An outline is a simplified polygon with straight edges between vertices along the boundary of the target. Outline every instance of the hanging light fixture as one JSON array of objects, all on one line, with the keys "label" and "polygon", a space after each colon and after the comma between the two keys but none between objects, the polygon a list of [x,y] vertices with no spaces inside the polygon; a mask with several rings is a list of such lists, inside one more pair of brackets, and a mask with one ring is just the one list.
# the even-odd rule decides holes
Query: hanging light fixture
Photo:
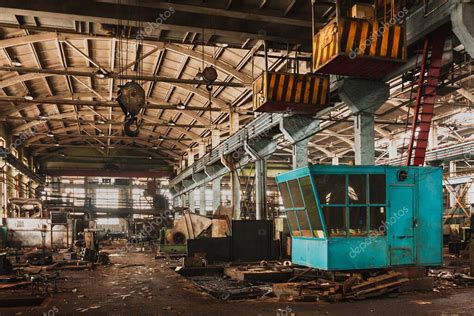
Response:
[{"label": "hanging light fixture", "polygon": [[196,80],[203,80],[203,74],[201,70],[201,68],[199,68],[198,72],[195,77]]},{"label": "hanging light fixture", "polygon": [[12,58],[11,62],[12,66],[17,67],[22,67],[22,64],[17,57],[13,57],[15,58]]},{"label": "hanging light fixture", "polygon": [[105,72],[105,70],[101,68],[99,69],[95,72],[95,77],[99,78],[100,79],[105,79],[108,74],[106,70]]},{"label": "hanging light fixture", "polygon": [[452,104],[456,102],[455,99],[454,95],[451,95],[450,98],[449,98],[447,103]]},{"label": "hanging light fixture", "polygon": [[177,105],[177,109],[179,110],[183,110],[187,107],[186,106],[180,99]]}]

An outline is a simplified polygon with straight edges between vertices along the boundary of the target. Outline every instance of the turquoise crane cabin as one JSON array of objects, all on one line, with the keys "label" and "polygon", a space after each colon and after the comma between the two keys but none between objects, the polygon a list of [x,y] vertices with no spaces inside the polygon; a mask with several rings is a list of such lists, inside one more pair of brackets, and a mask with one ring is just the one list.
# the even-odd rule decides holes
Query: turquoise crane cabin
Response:
[{"label": "turquoise crane cabin", "polygon": [[327,271],[346,270],[360,270],[386,268],[398,266],[438,266],[442,264],[442,169],[434,167],[392,166],[337,166],[315,165],[294,170],[277,176],[276,180],[283,202],[292,238],[292,259],[294,263]]}]

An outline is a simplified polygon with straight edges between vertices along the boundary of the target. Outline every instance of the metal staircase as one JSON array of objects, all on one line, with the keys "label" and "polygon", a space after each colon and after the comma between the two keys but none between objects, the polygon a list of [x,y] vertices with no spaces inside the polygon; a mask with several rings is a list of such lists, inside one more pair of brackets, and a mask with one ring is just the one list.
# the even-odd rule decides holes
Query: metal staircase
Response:
[{"label": "metal staircase", "polygon": [[426,37],[423,50],[423,54],[417,92],[411,129],[412,132],[408,149],[408,154],[406,164],[417,166],[424,164],[430,129],[433,115],[437,89],[441,72],[443,54],[446,35],[446,30],[442,28],[437,31],[432,33]]}]

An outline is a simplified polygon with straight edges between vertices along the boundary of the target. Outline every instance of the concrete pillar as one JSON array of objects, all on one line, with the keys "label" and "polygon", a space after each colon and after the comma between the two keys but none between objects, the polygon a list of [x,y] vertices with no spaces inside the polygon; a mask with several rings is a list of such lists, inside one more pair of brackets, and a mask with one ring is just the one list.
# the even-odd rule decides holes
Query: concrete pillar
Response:
[{"label": "concrete pillar", "polygon": [[[454,207],[456,204],[456,200],[455,193],[456,195],[459,191],[460,186],[454,186],[454,190],[455,194],[454,195],[450,193],[449,196],[449,205],[450,207]],[[449,177],[455,177],[456,175],[456,162],[454,161],[450,161],[449,164]]]},{"label": "concrete pillar", "polygon": [[449,164],[449,169],[450,177],[454,177],[456,174],[456,162],[454,161],[450,161]]},{"label": "concrete pillar", "polygon": [[[474,277],[474,247],[472,246],[469,247],[469,251],[470,267],[470,276],[473,277]],[[474,245],[474,234],[471,234],[470,243],[471,244],[469,245]]]},{"label": "concrete pillar", "polygon": [[220,143],[221,138],[220,133],[221,135],[221,131],[217,129],[213,129],[211,133],[211,147],[213,148],[217,147]]},{"label": "concrete pillar", "polygon": [[242,219],[241,218],[241,189],[240,180],[238,172],[239,171],[235,169],[230,173],[231,183],[231,202],[233,210],[233,219],[238,220]]},{"label": "concrete pillar", "polygon": [[256,180],[255,178],[256,206],[256,219],[259,220],[267,219],[268,214],[266,198],[267,178],[267,163],[266,159],[260,159],[255,161],[255,174]]},{"label": "concrete pillar", "polygon": [[474,2],[470,1],[458,1],[454,8],[451,14],[452,30],[457,37],[464,46],[469,55],[474,59]]},{"label": "concrete pillar", "polygon": [[[206,215],[206,185],[204,185],[199,188],[200,207],[199,210],[199,214],[202,215]],[[202,158],[205,154],[205,144],[200,142],[198,150],[198,154],[199,158]]]},{"label": "concrete pillar", "polygon": [[[194,190],[190,190],[192,191],[188,191],[188,195],[187,199],[189,204],[189,212],[194,213],[195,211],[195,207]],[[191,150],[188,153],[188,166],[192,166],[194,163],[194,156],[195,152]]]},{"label": "concrete pillar", "polygon": [[296,169],[302,167],[306,167],[308,164],[308,150],[309,138],[300,141],[292,145],[292,163],[293,169]]},{"label": "concrete pillar", "polygon": [[239,220],[241,216],[241,193],[240,180],[236,163],[232,158],[232,156],[221,156],[221,162],[224,167],[229,171],[230,182],[231,192],[231,203],[233,211],[233,219]]},{"label": "concrete pillar", "polygon": [[266,219],[268,214],[267,205],[267,167],[267,163],[266,159],[272,155],[276,151],[277,145],[276,141],[270,138],[262,138],[257,141],[252,140],[252,139],[245,142],[244,147],[246,151],[255,163],[255,190],[256,194],[255,198],[256,202],[256,219],[259,220]]},{"label": "concrete pillar", "polygon": [[436,148],[438,145],[438,127],[434,125],[432,125],[430,129],[430,131],[428,141],[428,147],[429,149]]},{"label": "concrete pillar", "polygon": [[[217,209],[221,204],[221,178],[217,178],[212,181],[213,211],[217,210]],[[216,129],[212,130],[211,140],[211,144],[212,148],[213,148],[217,147],[220,143],[220,131]]]},{"label": "concrete pillar", "polygon": [[388,145],[388,154],[389,160],[398,158],[398,147],[396,142],[394,141],[396,140],[391,139],[389,144]]},{"label": "concrete pillar", "polygon": [[199,212],[200,215],[205,215],[207,214],[206,209],[206,185],[204,185],[199,188],[199,197],[200,201]]},{"label": "concrete pillar", "polygon": [[213,207],[213,211],[217,210],[221,204],[221,178],[219,178],[212,181],[212,187]]},{"label": "concrete pillar", "polygon": [[332,165],[339,165],[339,158],[338,156],[334,156],[333,158],[332,156]]},{"label": "concrete pillar", "polygon": [[231,135],[238,131],[239,129],[239,113],[234,111],[234,109],[231,109],[230,113],[229,122],[229,135]]},{"label": "concrete pillar", "polygon": [[280,129],[286,139],[292,144],[293,168],[294,169],[301,167],[306,167],[308,164],[308,145],[310,137],[318,131],[320,127],[319,121],[307,116],[301,116],[296,115],[285,117],[280,121]]},{"label": "concrete pillar", "polygon": [[182,208],[186,207],[186,205],[188,201],[188,193],[185,193],[181,195],[181,207],[184,207]]},{"label": "concrete pillar", "polygon": [[355,161],[356,165],[375,165],[374,115],[378,108],[386,101],[389,96],[389,85],[383,82],[370,80],[356,79],[343,79],[339,84],[339,95],[341,99],[355,115],[354,126],[354,139]]},{"label": "concrete pillar", "polygon": [[373,114],[363,113],[359,113],[355,115],[354,130],[355,159],[355,165],[375,165],[375,143],[374,139],[375,135],[374,124],[374,118]]}]

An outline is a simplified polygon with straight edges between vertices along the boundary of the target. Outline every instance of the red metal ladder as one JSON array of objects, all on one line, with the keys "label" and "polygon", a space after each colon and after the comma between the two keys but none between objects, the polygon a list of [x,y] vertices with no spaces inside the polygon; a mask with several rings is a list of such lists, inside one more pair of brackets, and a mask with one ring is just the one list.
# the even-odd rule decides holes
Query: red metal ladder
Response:
[{"label": "red metal ladder", "polygon": [[[414,109],[414,113],[411,128],[411,136],[408,148],[407,165],[419,166],[424,164],[426,151],[428,144],[428,140],[434,109],[435,99],[441,71],[444,46],[446,35],[446,30],[442,28],[426,37],[423,50],[423,55]],[[430,50],[431,45],[431,55],[429,59],[428,54]],[[424,74],[427,69],[427,75]]]}]

